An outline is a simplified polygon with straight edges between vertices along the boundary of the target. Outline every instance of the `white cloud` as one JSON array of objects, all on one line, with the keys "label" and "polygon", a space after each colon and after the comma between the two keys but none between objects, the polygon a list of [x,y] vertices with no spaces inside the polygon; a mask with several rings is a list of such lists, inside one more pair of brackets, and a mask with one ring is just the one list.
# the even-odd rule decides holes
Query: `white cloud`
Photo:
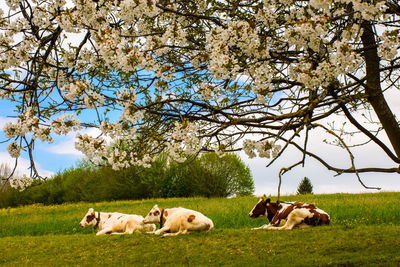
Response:
[{"label": "white cloud", "polygon": [[67,140],[64,141],[54,145],[51,145],[45,148],[46,151],[50,153],[62,155],[73,155],[79,157],[83,157],[83,154],[75,148],[75,142],[76,138],[74,136],[72,137],[67,136]]},{"label": "white cloud", "polygon": [[[30,176],[30,161],[24,158],[20,157],[19,159],[18,157],[18,162],[16,172],[17,175],[25,175]],[[14,168],[15,164],[15,159],[10,157],[10,155],[6,152],[0,152],[0,162],[3,163],[7,164],[10,168]],[[42,168],[38,162],[34,162],[37,170],[42,177],[49,177],[51,176],[55,173]]]}]

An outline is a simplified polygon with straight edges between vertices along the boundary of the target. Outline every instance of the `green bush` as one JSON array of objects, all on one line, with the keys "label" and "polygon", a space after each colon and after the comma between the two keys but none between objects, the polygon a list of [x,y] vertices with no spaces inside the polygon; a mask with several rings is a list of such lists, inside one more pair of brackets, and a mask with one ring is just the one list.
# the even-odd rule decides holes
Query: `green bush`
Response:
[{"label": "green bush", "polygon": [[208,153],[182,163],[168,162],[165,156],[161,156],[148,168],[133,166],[124,170],[116,171],[108,166],[97,166],[85,161],[81,162],[75,167],[65,169],[46,181],[36,182],[31,186],[21,192],[12,188],[0,193],[0,207],[16,206],[35,203],[52,204],[58,204],[66,202],[77,202],[82,201],[93,202],[130,199],[140,199],[166,197],[191,197],[195,196],[216,197],[225,197],[233,195],[251,195],[254,190],[253,180],[249,168],[243,163],[239,157],[233,154],[228,154],[220,159],[215,153]]},{"label": "green bush", "polygon": [[163,192],[163,197],[191,197],[195,196],[216,197],[225,197],[235,195],[241,196],[250,195],[254,192],[254,185],[250,170],[241,160],[236,154],[227,154],[221,158],[214,153],[207,153],[197,158],[189,160],[183,163],[178,163],[174,162],[170,164],[164,183]]}]

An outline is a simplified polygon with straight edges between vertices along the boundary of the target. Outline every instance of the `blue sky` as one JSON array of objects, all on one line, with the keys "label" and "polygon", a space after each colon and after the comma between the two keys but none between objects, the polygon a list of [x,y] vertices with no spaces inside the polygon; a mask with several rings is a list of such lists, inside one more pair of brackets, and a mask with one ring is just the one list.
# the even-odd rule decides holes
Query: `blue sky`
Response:
[{"label": "blue sky", "polygon": [[[297,167],[283,176],[281,194],[294,194],[301,179],[306,176],[312,181],[315,193],[332,193],[343,192],[347,193],[360,192],[377,192],[373,190],[366,190],[359,184],[354,174],[345,174],[335,177],[335,173],[327,170],[319,163],[314,160],[308,159],[304,168]],[[74,165],[84,156],[74,148],[75,134],[72,133],[66,136],[57,136],[53,144],[45,144],[40,141],[37,142],[34,154],[39,171],[44,177]],[[255,195],[277,195],[278,174],[281,167],[287,167],[300,160],[302,155],[293,149],[289,150],[269,168],[265,168],[270,159],[261,158],[249,159],[242,151],[240,155],[252,172],[256,188]],[[348,167],[348,155],[338,148],[324,143],[315,138],[310,140],[310,149],[329,162],[344,167]],[[371,146],[363,146],[365,147],[351,149],[356,157],[356,166],[361,167],[372,165],[388,166],[387,159],[381,151]],[[400,176],[395,174],[370,173],[360,175],[368,186],[381,186],[383,191],[400,191]],[[13,107],[11,102],[0,101],[0,128],[2,129],[5,123],[11,120]],[[395,114],[400,118],[400,91],[393,90],[390,95],[386,96]],[[0,143],[0,162],[5,162],[11,165],[13,161],[8,155],[6,148],[8,143]],[[26,173],[29,166],[27,155],[22,155],[19,160],[19,173]],[[89,134],[96,135],[96,130],[82,130]],[[5,140],[3,130],[0,134],[0,141]]]}]

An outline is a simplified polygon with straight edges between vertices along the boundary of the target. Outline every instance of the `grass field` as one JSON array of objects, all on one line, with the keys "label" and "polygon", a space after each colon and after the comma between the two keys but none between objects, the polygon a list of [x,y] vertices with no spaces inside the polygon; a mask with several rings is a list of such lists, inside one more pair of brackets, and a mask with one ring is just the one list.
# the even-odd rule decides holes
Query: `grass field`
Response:
[{"label": "grass field", "polygon": [[[285,196],[282,201],[301,201],[313,203],[330,214],[332,225],[299,230],[283,231],[249,230],[265,223],[264,219],[251,220],[247,215],[256,202],[257,198],[208,199],[202,198],[178,199],[158,199],[154,200],[67,204],[52,206],[35,205],[0,210],[0,265],[11,266],[57,266],[116,265],[145,266],[219,266],[305,266],[328,265],[357,266],[363,265],[400,266],[400,193],[377,193],[373,194],[348,194]],[[180,206],[197,210],[203,213],[214,221],[215,227],[210,232],[164,238],[158,236],[137,234],[126,236],[96,236],[93,228],[81,229],[78,224],[90,206],[99,211],[115,211],[145,215],[155,203],[162,207]]]}]

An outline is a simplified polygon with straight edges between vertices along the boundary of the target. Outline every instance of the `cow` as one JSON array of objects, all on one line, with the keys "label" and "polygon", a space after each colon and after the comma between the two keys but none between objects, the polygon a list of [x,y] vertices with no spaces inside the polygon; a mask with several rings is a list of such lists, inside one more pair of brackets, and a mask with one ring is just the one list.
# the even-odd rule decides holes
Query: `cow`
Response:
[{"label": "cow", "polygon": [[270,198],[267,199],[261,198],[248,215],[252,218],[267,217],[269,223],[257,228],[252,228],[253,230],[260,229],[267,229],[278,230],[298,228],[305,228],[320,225],[328,225],[330,222],[330,218],[328,214],[322,210],[317,208],[312,204],[297,202],[271,202]]},{"label": "cow", "polygon": [[143,216],[137,215],[126,214],[115,212],[95,212],[93,208],[90,208],[87,213],[81,221],[80,224],[81,227],[92,226],[98,231],[95,235],[114,234],[132,234],[136,232],[146,233],[149,232],[153,232],[156,228],[155,224],[147,224],[147,225],[143,223]]},{"label": "cow", "polygon": [[155,205],[150,211],[142,222],[146,224],[151,223],[159,223],[161,228],[154,232],[157,235],[163,234],[162,237],[169,236],[173,236],[181,234],[188,234],[193,231],[207,231],[214,227],[213,221],[201,213],[193,210],[187,209],[180,207],[176,208],[162,209]]}]

